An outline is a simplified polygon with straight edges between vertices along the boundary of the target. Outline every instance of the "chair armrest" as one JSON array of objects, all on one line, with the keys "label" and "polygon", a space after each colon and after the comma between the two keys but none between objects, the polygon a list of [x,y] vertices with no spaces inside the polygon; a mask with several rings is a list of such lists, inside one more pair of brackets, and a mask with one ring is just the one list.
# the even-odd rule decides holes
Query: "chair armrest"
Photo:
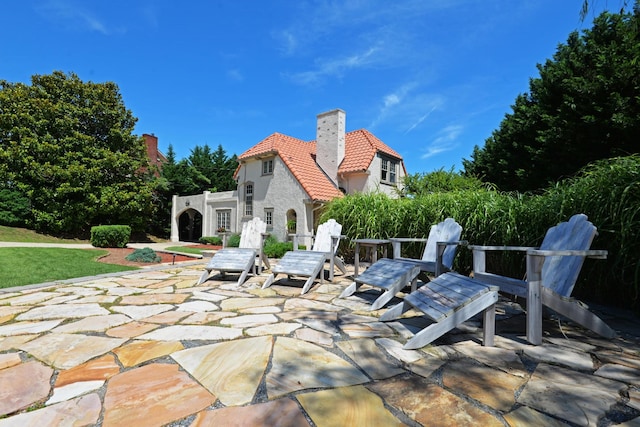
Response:
[{"label": "chair armrest", "polygon": [[293,249],[294,251],[298,250],[299,242],[299,240],[302,236],[303,238],[310,237],[313,239],[314,235],[310,234],[288,234],[292,239],[293,245]]},{"label": "chair armrest", "polygon": [[426,238],[389,238],[388,240],[391,242],[393,254],[393,259],[402,257],[402,252],[401,248],[403,243],[415,242],[416,243],[425,243],[429,240]]},{"label": "chair armrest", "polygon": [[495,246],[473,245],[468,245],[468,249],[475,251],[518,251],[525,252],[529,250],[538,249],[534,247],[518,246]]},{"label": "chair armrest", "polygon": [[608,255],[608,251],[604,250],[548,250],[532,249],[527,251],[527,255],[541,256],[545,257],[552,256],[580,256],[597,259],[606,259]]}]

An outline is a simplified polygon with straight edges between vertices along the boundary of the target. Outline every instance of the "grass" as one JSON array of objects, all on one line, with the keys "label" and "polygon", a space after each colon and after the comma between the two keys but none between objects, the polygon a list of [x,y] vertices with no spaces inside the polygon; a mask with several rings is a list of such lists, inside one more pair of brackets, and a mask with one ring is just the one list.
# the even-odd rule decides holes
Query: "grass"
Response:
[{"label": "grass", "polygon": [[90,243],[86,240],[74,239],[63,239],[38,233],[34,231],[23,228],[0,226],[0,241],[7,242],[17,242],[40,243]]},{"label": "grass", "polygon": [[202,249],[185,246],[169,246],[164,249],[164,251],[169,252],[176,252],[187,253],[191,254],[202,255]]},{"label": "grass", "polygon": [[109,251],[100,250],[49,248],[15,247],[17,248],[0,248],[0,288],[7,288],[48,282],[122,271],[136,270],[137,267],[124,266],[101,263],[96,259]]}]

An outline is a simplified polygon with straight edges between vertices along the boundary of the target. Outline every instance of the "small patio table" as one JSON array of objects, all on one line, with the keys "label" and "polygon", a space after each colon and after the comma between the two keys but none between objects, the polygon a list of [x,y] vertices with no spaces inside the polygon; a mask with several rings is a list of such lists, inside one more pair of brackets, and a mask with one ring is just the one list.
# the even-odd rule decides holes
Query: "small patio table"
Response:
[{"label": "small patio table", "polygon": [[355,244],[354,276],[355,279],[359,274],[360,251],[360,247],[364,248],[365,252],[365,258],[368,258],[373,265],[378,260],[378,252],[381,247],[382,251],[382,257],[387,259],[387,246],[390,242],[390,240],[384,239],[354,239],[352,240]]}]

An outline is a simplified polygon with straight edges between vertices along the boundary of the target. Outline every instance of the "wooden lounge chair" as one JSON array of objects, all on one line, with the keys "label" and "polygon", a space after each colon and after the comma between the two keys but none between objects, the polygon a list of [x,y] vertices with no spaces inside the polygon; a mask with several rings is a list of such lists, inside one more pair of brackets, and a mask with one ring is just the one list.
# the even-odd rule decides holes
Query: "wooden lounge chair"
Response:
[{"label": "wooden lounge chair", "polygon": [[412,292],[416,290],[417,278],[420,272],[420,266],[414,263],[391,259],[383,258],[373,264],[362,274],[356,277],[352,283],[341,293],[340,298],[344,298],[353,294],[364,284],[376,287],[385,291],[372,303],[371,310],[377,310],[382,307],[404,288],[410,285]]},{"label": "wooden lounge chair", "polygon": [[[444,273],[405,297],[403,301],[386,312],[380,319],[386,321],[396,319],[411,308],[417,309],[434,322],[419,332],[406,344],[404,348],[417,348],[427,344],[484,309],[484,345],[492,345],[495,322],[495,304],[498,290],[527,298],[527,341],[538,346],[542,341],[542,304],[604,337],[612,338],[616,333],[582,303],[570,297],[585,257],[606,258],[607,252],[603,250],[588,250],[596,233],[596,227],[588,221],[586,215],[578,214],[548,230],[540,248],[505,246],[468,246],[473,250],[474,262],[474,279],[451,272]],[[486,251],[509,250],[526,252],[527,270],[526,280],[515,279],[486,272]]]},{"label": "wooden lounge chair", "polygon": [[495,304],[498,299],[498,287],[486,284],[454,272],[447,272],[435,278],[404,297],[403,301],[388,310],[380,317],[380,321],[388,321],[400,318],[402,314],[412,308],[422,313],[431,323],[417,333],[404,345],[403,349],[415,349],[425,346],[478,313],[483,312],[483,323],[484,331],[483,346],[493,346],[495,326]]},{"label": "wooden lounge chair", "polygon": [[237,248],[224,248],[216,252],[205,268],[205,271],[196,284],[200,284],[206,281],[209,277],[212,271],[216,270],[220,272],[223,276],[227,273],[239,273],[238,285],[242,284],[246,279],[249,272],[256,276],[256,257],[258,264],[257,270],[260,274],[263,264],[268,270],[270,267],[269,261],[263,251],[264,241],[267,235],[266,230],[266,225],[259,217],[255,217],[250,221],[243,223],[239,247]]},{"label": "wooden lounge chair", "polygon": [[[433,273],[437,276],[452,269],[457,246],[467,242],[460,240],[462,228],[453,218],[447,218],[446,220],[432,226],[427,239],[417,238],[393,238],[389,239],[393,245],[394,261],[399,261],[394,263],[386,261],[382,264],[377,266],[382,260],[374,264],[362,274],[355,278],[353,282],[339,296],[343,298],[353,294],[364,284],[384,289],[384,293],[372,304],[372,311],[382,307],[406,286],[411,285],[411,290],[416,291],[416,277],[421,272],[428,272]],[[421,259],[406,258],[401,256],[401,245],[408,242],[426,242],[424,251]],[[417,273],[413,274],[416,270],[412,266],[418,267]]]},{"label": "wooden lounge chair", "polygon": [[[393,250],[393,258],[412,262],[418,264],[422,272],[426,272],[433,273],[437,276],[452,269],[457,247],[468,242],[460,240],[462,228],[453,218],[448,218],[443,221],[432,226],[429,233],[428,238],[390,238]],[[425,242],[425,248],[421,259],[408,258],[402,257],[402,244],[412,242]]]},{"label": "wooden lounge chair", "polygon": [[[526,330],[527,340],[536,346],[542,343],[542,304],[564,316],[606,338],[613,338],[616,334],[607,324],[589,310],[585,304],[570,297],[585,258],[605,259],[608,251],[600,250],[589,250],[592,241],[597,234],[596,228],[583,213],[571,217],[568,222],[563,222],[549,229],[546,234],[540,248],[505,246],[468,246],[473,252],[473,274],[475,279],[490,284],[499,286],[500,291],[526,298],[527,323]],[[526,280],[515,279],[486,272],[486,252],[499,250],[521,251],[526,253]]]},{"label": "wooden lounge chair", "polygon": [[279,274],[287,274],[287,276],[298,276],[307,277],[301,293],[304,294],[309,290],[316,277],[320,276],[321,283],[323,282],[324,270],[324,263],[329,260],[329,280],[333,281],[333,271],[336,266],[345,274],[346,269],[342,260],[337,257],[338,244],[342,237],[341,234],[342,226],[333,219],[330,220],[318,226],[317,233],[315,237],[313,246],[311,250],[297,250],[297,238],[294,236],[294,251],[288,251],[272,269],[272,272],[265,282],[262,288],[264,289],[270,286],[275,281],[275,277]]}]

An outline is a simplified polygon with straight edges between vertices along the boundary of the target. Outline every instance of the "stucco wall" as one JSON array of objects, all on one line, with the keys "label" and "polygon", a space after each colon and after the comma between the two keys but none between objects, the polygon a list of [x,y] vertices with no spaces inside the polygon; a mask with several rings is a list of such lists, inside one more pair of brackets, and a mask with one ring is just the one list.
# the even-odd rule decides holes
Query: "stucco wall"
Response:
[{"label": "stucco wall", "polygon": [[262,175],[262,162],[269,159],[252,159],[241,165],[238,177],[239,217],[242,221],[252,219],[244,216],[245,208],[244,198],[245,183],[252,182],[254,186],[253,215],[265,219],[265,209],[273,209],[273,227],[268,231],[274,235],[281,241],[287,241],[287,210],[292,209],[296,210],[297,220],[297,234],[311,234],[313,225],[310,216],[310,207],[303,202],[309,197],[279,157],[271,157],[274,162],[272,175]]}]

